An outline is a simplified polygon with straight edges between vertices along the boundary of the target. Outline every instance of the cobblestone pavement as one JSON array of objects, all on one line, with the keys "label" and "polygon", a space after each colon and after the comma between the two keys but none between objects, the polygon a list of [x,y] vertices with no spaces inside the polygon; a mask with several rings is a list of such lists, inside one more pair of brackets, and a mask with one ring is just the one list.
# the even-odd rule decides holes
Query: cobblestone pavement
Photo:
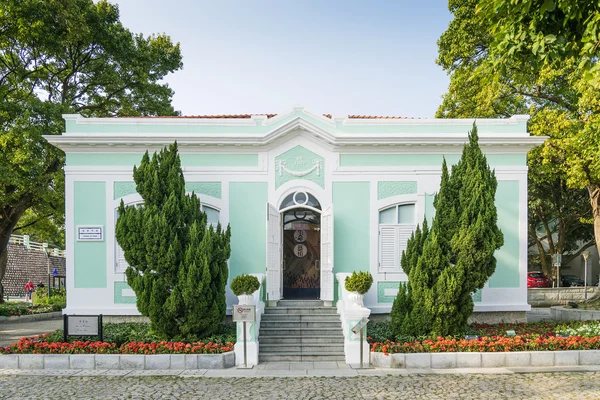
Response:
[{"label": "cobblestone pavement", "polygon": [[217,378],[169,376],[74,376],[44,376],[6,375],[0,376],[0,398],[13,400],[22,399],[209,399],[372,399],[594,399],[600,398],[600,372],[562,372],[557,373],[505,374],[474,374],[466,375],[444,374],[416,374],[389,376],[327,377],[278,378]]}]

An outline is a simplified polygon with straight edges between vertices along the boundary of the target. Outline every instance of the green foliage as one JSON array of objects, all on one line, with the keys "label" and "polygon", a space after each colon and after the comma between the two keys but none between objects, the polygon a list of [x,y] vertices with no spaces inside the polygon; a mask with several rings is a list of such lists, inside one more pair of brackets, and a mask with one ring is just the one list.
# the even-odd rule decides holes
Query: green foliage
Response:
[{"label": "green foliage", "polygon": [[373,276],[368,272],[360,271],[357,273],[353,272],[351,276],[346,277],[345,282],[345,289],[351,292],[357,292],[361,294],[364,294],[368,292],[373,282]]},{"label": "green foliage", "polygon": [[138,192],[144,200],[144,205],[127,207],[121,202],[116,229],[117,241],[124,251],[124,256],[129,265],[126,271],[127,282],[136,293],[138,311],[150,318],[152,331],[162,337],[170,339],[212,335],[226,315],[225,288],[228,276],[227,260],[230,255],[230,227],[223,231],[219,223],[216,229],[207,226],[206,214],[201,211],[200,201],[195,194],[185,195],[185,183],[176,142],[151,157],[145,152],[139,167],[134,167],[133,174]]},{"label": "green foliage", "polygon": [[578,67],[586,72],[586,79],[596,86],[600,85],[600,67],[597,50],[600,39],[600,4],[596,1],[546,0],[527,0],[521,1],[487,0],[478,2],[477,10],[480,18],[490,20],[491,28],[489,32],[493,37],[491,54],[498,66],[508,60],[516,59],[523,64],[529,64],[536,68],[542,68],[547,65],[562,61],[566,58],[575,58],[579,60]]},{"label": "green foliage", "polygon": [[[159,336],[152,333],[150,328],[150,324],[142,322],[129,322],[127,323],[107,323],[103,324],[103,338],[105,342],[111,343],[115,343],[119,346],[125,343],[134,342],[152,343],[165,340]],[[223,344],[228,342],[235,343],[236,337],[236,325],[230,322],[225,322],[217,325],[215,333],[210,336],[195,336],[182,340],[184,342],[209,342]],[[64,342],[63,330],[58,330],[51,333],[46,340],[50,343],[55,342]],[[70,337],[68,341],[83,340],[98,340],[97,337]]]},{"label": "green foliage", "polygon": [[44,0],[5,0],[0,3],[0,146],[0,262],[0,281],[4,276],[7,261],[6,252],[8,239],[15,229],[21,233],[27,233],[58,245],[62,242],[60,232],[64,219],[64,153],[47,142],[42,136],[60,134],[65,130],[62,114],[79,113],[88,117],[156,115],[177,115],[171,104],[173,92],[163,80],[166,75],[182,67],[180,48],[165,35],[153,35],[148,37],[130,32],[119,21],[118,7],[105,1],[79,0],[48,1]]},{"label": "green foliage", "polygon": [[0,316],[4,316],[9,317],[53,312],[60,311],[65,307],[65,304],[40,304],[32,305],[28,303],[18,302],[14,302],[11,301],[0,304]]},{"label": "green foliage", "polygon": [[590,233],[593,228],[596,245],[600,248],[600,162],[597,155],[600,151],[599,127],[600,123],[599,59],[589,53],[600,20],[597,4],[592,2],[542,1],[507,2],[500,0],[449,0],[449,9],[455,17],[440,38],[438,63],[451,75],[450,87],[437,113],[437,117],[458,118],[507,117],[514,114],[528,113],[532,115],[527,127],[533,135],[551,137],[544,145],[530,151],[528,156],[529,178],[529,242],[542,256],[539,261],[544,273],[550,274],[549,257],[557,251],[563,254],[563,261],[579,256],[581,249],[592,244]]},{"label": "green foliage", "polygon": [[255,292],[260,288],[260,284],[257,278],[252,275],[243,274],[233,278],[230,286],[233,293],[237,296],[245,294],[249,295]]},{"label": "green foliage", "polygon": [[464,332],[473,309],[471,294],[482,287],[495,270],[494,252],[503,245],[503,236],[497,226],[497,215],[494,201],[497,184],[494,172],[490,170],[485,157],[479,148],[477,130],[475,125],[469,135],[469,142],[464,148],[461,158],[450,175],[445,160],[442,166],[442,174],[440,188],[434,199],[436,213],[430,231],[425,220],[422,229],[417,229],[409,240],[401,261],[402,267],[408,272],[409,282],[401,285],[391,311],[391,324],[397,336],[442,336],[455,335]]},{"label": "green foliage", "polygon": [[48,297],[48,287],[40,287],[35,290],[35,295],[33,298],[33,305],[46,305],[57,306],[61,309],[66,307],[66,290],[63,288],[52,289],[51,297]]}]

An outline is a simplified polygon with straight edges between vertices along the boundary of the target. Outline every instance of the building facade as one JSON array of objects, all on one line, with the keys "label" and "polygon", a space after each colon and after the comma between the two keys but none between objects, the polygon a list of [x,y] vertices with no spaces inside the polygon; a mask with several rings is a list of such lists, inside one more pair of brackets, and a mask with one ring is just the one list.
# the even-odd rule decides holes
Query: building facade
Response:
[{"label": "building facade", "polygon": [[[152,153],[177,140],[188,192],[197,193],[210,223],[230,224],[232,232],[229,280],[242,273],[266,273],[267,300],[273,302],[283,298],[318,298],[334,306],[338,295],[334,273],[370,270],[375,282],[365,297],[365,305],[375,313],[389,313],[400,281],[408,281],[400,266],[400,256],[412,231],[425,217],[430,221],[434,214],[433,199],[439,187],[443,157],[450,165],[458,162],[473,119],[410,119],[386,117],[317,115],[298,107],[281,114],[158,118],[84,118],[78,115],[65,115],[66,131],[62,136],[47,136],[48,141],[65,151],[67,274],[67,314],[137,315],[134,292],[128,287],[124,272],[127,266],[114,236],[118,203],[141,204],[131,173],[147,149]],[[527,116],[516,116],[506,119],[477,119],[480,144],[499,181],[496,199],[499,226],[504,234],[504,246],[496,252],[497,268],[483,290],[473,293],[475,312],[524,313],[527,309],[527,151],[544,140],[527,134]],[[228,289],[228,306],[237,301]]]}]

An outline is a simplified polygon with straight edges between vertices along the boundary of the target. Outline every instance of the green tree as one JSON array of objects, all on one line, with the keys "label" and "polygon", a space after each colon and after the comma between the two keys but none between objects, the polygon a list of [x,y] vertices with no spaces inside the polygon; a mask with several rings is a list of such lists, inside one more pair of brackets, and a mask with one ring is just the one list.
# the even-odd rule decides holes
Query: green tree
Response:
[{"label": "green tree", "polygon": [[192,338],[202,335],[210,335],[218,330],[226,312],[225,288],[228,275],[227,261],[230,255],[230,229],[222,230],[219,223],[216,229],[207,226],[206,214],[201,211],[200,201],[195,194],[185,195],[185,182],[176,143],[150,157],[146,151],[138,168],[134,167],[133,173],[137,191],[145,201],[143,205],[126,207],[121,200],[116,228],[116,238],[129,265],[126,271],[127,282],[136,293],[138,311],[150,318],[152,331],[166,338]]},{"label": "green tree", "polygon": [[431,230],[418,231],[412,236],[402,257],[402,265],[408,272],[408,286],[401,286],[392,310],[392,322],[397,334],[406,334],[415,336],[460,334],[466,327],[467,321],[473,310],[472,293],[481,288],[495,271],[496,261],[493,253],[503,245],[503,236],[497,225],[497,214],[494,201],[497,185],[496,178],[478,144],[477,129],[475,125],[468,136],[469,142],[465,145],[461,158],[450,175],[445,161],[442,166],[442,174],[440,188],[434,200],[436,214],[433,219]]},{"label": "green tree", "polygon": [[[529,243],[541,252],[540,265],[545,273],[549,274],[548,257],[557,250],[563,254],[565,261],[574,257],[589,243],[591,231],[595,225],[597,245],[600,240],[600,169],[596,155],[600,150],[597,140],[599,93],[590,86],[574,58],[565,58],[559,61],[538,63],[519,56],[496,51],[497,30],[496,19],[503,15],[491,17],[479,9],[496,2],[485,2],[478,0],[451,0],[448,7],[455,17],[438,41],[439,51],[438,63],[452,76],[449,89],[437,113],[437,117],[460,118],[505,117],[515,114],[528,112],[533,116],[527,125],[532,134],[550,136],[545,145],[531,150],[528,157],[529,177]],[[582,5],[573,5],[573,11]],[[583,198],[582,193],[586,193],[587,199]]]},{"label": "green tree", "polygon": [[600,39],[600,5],[597,1],[575,0],[523,0],[519,1],[491,0],[478,2],[477,11],[480,18],[489,20],[491,25],[489,32],[493,38],[491,52],[498,67],[508,60],[517,60],[523,64],[528,64],[538,69],[554,65],[568,59],[577,59],[580,67],[585,73],[586,80],[597,87],[600,83],[600,65],[598,60]]},{"label": "green tree", "polygon": [[[5,274],[7,258],[6,248],[9,238],[22,216],[29,210],[41,220],[50,219],[61,225],[64,209],[64,181],[63,174],[64,154],[43,139],[42,134],[59,134],[65,129],[61,114],[78,113],[89,117],[156,115],[176,115],[171,103],[173,92],[162,80],[167,74],[182,68],[180,48],[164,35],[145,37],[131,32],[121,24],[117,6],[102,0],[95,3],[91,0],[5,0],[0,3],[0,281]],[[0,285],[0,302],[3,297]]]}]

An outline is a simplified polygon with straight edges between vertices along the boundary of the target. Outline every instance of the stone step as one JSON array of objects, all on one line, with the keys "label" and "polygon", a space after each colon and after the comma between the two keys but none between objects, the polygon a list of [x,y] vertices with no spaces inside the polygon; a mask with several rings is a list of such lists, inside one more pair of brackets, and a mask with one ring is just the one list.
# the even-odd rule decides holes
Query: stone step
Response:
[{"label": "stone step", "polygon": [[303,354],[299,353],[277,354],[267,354],[259,353],[259,362],[289,362],[312,361],[320,362],[327,361],[345,361],[345,356],[342,354]]},{"label": "stone step", "polygon": [[335,314],[319,314],[315,315],[295,314],[263,314],[261,319],[262,323],[274,321],[297,322],[310,322],[317,321],[315,322],[323,321],[330,322],[335,321],[338,323],[340,323],[339,315]]},{"label": "stone step", "polygon": [[275,320],[268,321],[261,321],[261,327],[270,328],[331,328],[333,329],[338,328],[341,332],[341,324],[339,320],[337,321],[333,320],[333,321],[322,320],[318,321],[297,321]]},{"label": "stone step", "polygon": [[277,326],[270,327],[266,327],[260,326],[260,335],[266,335],[273,336],[277,335],[284,336],[288,336],[292,335],[297,336],[314,336],[318,337],[325,336],[332,336],[336,337],[343,336],[342,331],[340,325],[334,328],[324,327],[275,327]]},{"label": "stone step", "polygon": [[301,336],[295,335],[283,336],[275,335],[277,336],[261,335],[259,337],[259,341],[261,346],[264,344],[283,344],[300,346],[304,345],[321,344],[332,344],[336,345],[339,344],[343,345],[344,340],[343,335],[340,334],[339,336]]},{"label": "stone step", "polygon": [[337,309],[332,307],[265,307],[265,315],[272,314],[296,314],[303,315],[326,314],[337,315]]},{"label": "stone step", "polygon": [[324,305],[323,301],[319,300],[279,300],[277,304],[278,307],[323,307]]},{"label": "stone step", "polygon": [[260,354],[266,354],[285,353],[291,351],[299,351],[303,353],[333,353],[344,354],[344,345],[342,341],[340,344],[325,343],[309,344],[302,344],[298,346],[290,344],[280,344],[264,343],[261,339],[260,344]]}]

